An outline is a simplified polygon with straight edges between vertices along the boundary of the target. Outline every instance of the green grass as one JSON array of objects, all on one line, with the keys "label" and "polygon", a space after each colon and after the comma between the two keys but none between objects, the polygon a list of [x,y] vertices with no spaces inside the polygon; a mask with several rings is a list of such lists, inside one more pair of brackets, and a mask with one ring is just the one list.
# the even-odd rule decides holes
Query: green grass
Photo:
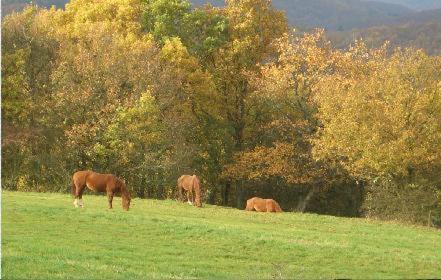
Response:
[{"label": "green grass", "polygon": [[272,214],[251,212],[206,205],[200,209],[176,201],[132,200],[132,209],[128,212],[122,211],[120,198],[116,198],[114,210],[108,210],[106,198],[101,196],[84,196],[85,209],[74,209],[70,195],[9,192],[2,191],[2,279],[195,279],[246,279],[367,278],[441,278],[441,231],[433,229],[367,220],[294,213]]}]

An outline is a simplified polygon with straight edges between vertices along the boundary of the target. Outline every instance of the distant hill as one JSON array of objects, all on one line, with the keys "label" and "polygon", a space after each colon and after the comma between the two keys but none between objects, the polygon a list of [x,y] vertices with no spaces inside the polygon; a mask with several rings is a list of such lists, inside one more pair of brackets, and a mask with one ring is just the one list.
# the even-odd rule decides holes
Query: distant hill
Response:
[{"label": "distant hill", "polygon": [[[410,16],[415,12],[407,7],[394,4],[369,1],[353,0],[273,0],[273,3],[276,8],[285,11],[290,24],[300,29],[307,29],[317,27],[323,27],[328,30],[333,31],[345,31],[357,28],[364,28],[382,24],[389,24],[404,16]],[[10,13],[13,10],[20,10],[32,0],[4,0],[2,4],[3,15]],[[63,7],[69,0],[34,0],[33,2],[44,7],[49,7],[53,5],[59,8]],[[190,0],[190,2],[197,6],[202,5],[208,2],[216,6],[221,6],[225,4],[224,0]]]},{"label": "distant hill", "polygon": [[415,13],[402,17],[396,20],[396,24],[411,23],[424,23],[434,21],[441,21],[441,8],[436,9],[428,10],[427,10]]},{"label": "distant hill", "polygon": [[[337,48],[346,48],[356,39],[363,38],[369,47],[378,47],[386,41],[390,41],[392,47],[400,46],[422,48],[429,54],[441,55],[441,9],[436,9],[417,12],[415,10],[433,9],[441,5],[441,0],[380,0],[375,1],[339,0],[273,0],[274,7],[285,10],[289,21],[291,25],[301,29],[310,29],[314,27],[325,27],[329,32],[329,37]],[[209,2],[216,6],[224,6],[224,0],[190,0],[195,5],[201,5]],[[404,4],[408,7],[400,6],[396,4]],[[380,2],[391,2],[389,4]]]},{"label": "distant hill", "polygon": [[48,8],[54,5],[58,8],[62,8],[66,5],[65,4],[69,2],[68,0],[33,0],[35,1],[27,0],[2,0],[1,3],[2,16],[9,14],[13,11],[19,11],[23,9],[26,5],[31,3],[32,2],[42,7],[48,7]]},{"label": "distant hill", "polygon": [[[433,9],[431,8],[441,7],[441,0],[379,0],[375,1],[361,0],[273,0],[273,4],[277,8],[285,11],[290,24],[298,29],[307,30],[316,27],[325,27],[329,32],[329,37],[337,47],[345,48],[356,38],[363,37],[369,46],[379,46],[386,40],[390,41],[393,46],[412,46],[425,49],[429,54],[441,54],[441,9]],[[3,0],[2,5],[2,15],[8,14],[13,10],[20,10],[31,0]],[[49,7],[53,5],[59,8],[63,7],[69,0],[33,0],[40,6]],[[224,0],[190,0],[196,7],[208,2],[215,6],[221,6],[225,4]],[[417,12],[409,8],[420,10],[432,9],[427,11]],[[403,4],[408,7],[402,6],[396,4]]]},{"label": "distant hill", "polygon": [[[364,28],[374,26],[380,24],[387,24],[395,21],[404,16],[410,15],[415,12],[409,8],[395,4],[367,1],[349,0],[273,0],[273,5],[278,9],[284,10],[291,25],[301,29],[317,27],[323,27],[328,30],[350,30],[354,28]],[[189,0],[195,5],[201,5],[209,2],[216,6],[220,6],[224,5],[224,0]]]},{"label": "distant hill", "polygon": [[[441,8],[441,0],[375,0],[378,1],[388,3],[399,4],[415,10],[425,10]],[[368,1],[370,0],[365,0]]]},{"label": "distant hill", "polygon": [[414,15],[402,18],[394,25],[372,27],[365,29],[356,29],[346,32],[332,32],[327,34],[336,47],[341,48],[345,48],[351,44],[356,39],[363,38],[369,47],[377,47],[383,44],[385,40],[389,41],[392,47],[402,46],[403,47],[412,47],[424,49],[428,54],[435,55],[441,55],[441,9],[421,12]]}]

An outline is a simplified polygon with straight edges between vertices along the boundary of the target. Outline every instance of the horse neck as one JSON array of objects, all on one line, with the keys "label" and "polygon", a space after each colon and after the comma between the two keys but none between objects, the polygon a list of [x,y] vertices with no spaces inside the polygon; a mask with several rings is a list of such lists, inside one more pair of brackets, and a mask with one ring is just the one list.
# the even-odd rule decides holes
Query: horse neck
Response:
[{"label": "horse neck", "polygon": [[121,193],[122,196],[126,198],[128,198],[128,195],[129,193],[127,189],[124,185],[121,185],[120,189]]},{"label": "horse neck", "polygon": [[129,192],[126,186],[122,181],[118,181],[119,186],[122,199],[123,198],[128,199],[129,197]]}]

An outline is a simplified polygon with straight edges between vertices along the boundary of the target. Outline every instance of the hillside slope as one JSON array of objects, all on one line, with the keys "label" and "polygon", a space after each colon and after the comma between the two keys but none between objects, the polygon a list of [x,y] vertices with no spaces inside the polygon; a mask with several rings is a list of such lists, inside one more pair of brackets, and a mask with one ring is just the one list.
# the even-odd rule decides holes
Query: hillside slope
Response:
[{"label": "hillside slope", "polygon": [[[278,9],[285,10],[289,23],[293,26],[301,28],[323,27],[329,30],[349,30],[355,28],[363,28],[381,24],[387,24],[403,16],[411,15],[414,11],[404,6],[394,4],[369,1],[365,2],[358,0],[273,0],[273,4]],[[3,15],[10,13],[13,10],[20,10],[25,4],[30,2],[30,0],[8,0],[2,1]],[[67,0],[35,0],[34,2],[41,6],[48,7],[52,5],[59,7],[63,7]],[[224,5],[224,0],[189,0],[195,5],[201,5],[209,2],[217,6]]]},{"label": "hillside slope", "polygon": [[[441,8],[441,1],[439,0],[375,0],[378,1],[388,3],[403,5],[412,9],[419,10],[425,10]],[[368,1],[372,1],[370,0],[365,0]]]},{"label": "hillside slope", "polygon": [[441,235],[439,230],[358,219],[349,219],[307,214],[289,213],[274,214],[250,212],[206,205],[201,209],[173,201],[133,200],[131,209],[128,213],[121,209],[120,199],[116,199],[113,210],[106,209],[107,202],[104,196],[84,196],[85,209],[74,209],[70,195],[9,192],[2,192],[2,279],[158,279],[187,278],[222,279],[363,278],[383,279],[388,278],[441,278]]},{"label": "hillside slope", "polygon": [[[356,0],[292,0],[288,1],[284,0],[272,0],[273,4],[277,9],[284,10],[290,24],[295,27],[302,28],[323,27],[329,30],[349,30],[355,28],[363,28],[381,24],[386,24],[394,21],[401,17],[414,13],[414,11],[401,5],[369,1],[367,2]],[[224,4],[224,0],[189,0],[195,5],[201,5],[208,2],[216,6],[220,6]]]},{"label": "hillside slope", "polygon": [[441,55],[441,9],[427,11],[411,16],[400,19],[399,23],[392,25],[372,27],[365,29],[355,29],[351,31],[343,32],[331,32],[328,36],[337,48],[346,48],[356,39],[362,38],[369,47],[379,47],[386,41],[390,42],[391,47],[412,47],[425,50],[426,53],[433,55]]},{"label": "hillside slope", "polygon": [[13,11],[19,11],[23,9],[26,5],[32,2],[42,7],[46,7],[48,8],[52,6],[56,6],[58,8],[63,8],[68,1],[69,3],[69,0],[32,0],[34,1],[28,0],[2,0],[1,3],[2,16],[9,14]]}]

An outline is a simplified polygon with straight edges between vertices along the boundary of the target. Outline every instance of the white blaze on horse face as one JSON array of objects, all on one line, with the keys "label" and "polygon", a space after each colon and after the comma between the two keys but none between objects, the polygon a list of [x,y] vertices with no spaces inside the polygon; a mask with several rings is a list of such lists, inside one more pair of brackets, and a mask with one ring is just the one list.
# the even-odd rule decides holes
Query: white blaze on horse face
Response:
[{"label": "white blaze on horse face", "polygon": [[75,204],[73,205],[77,208],[79,206],[78,203],[78,199],[75,199],[73,204]]}]

